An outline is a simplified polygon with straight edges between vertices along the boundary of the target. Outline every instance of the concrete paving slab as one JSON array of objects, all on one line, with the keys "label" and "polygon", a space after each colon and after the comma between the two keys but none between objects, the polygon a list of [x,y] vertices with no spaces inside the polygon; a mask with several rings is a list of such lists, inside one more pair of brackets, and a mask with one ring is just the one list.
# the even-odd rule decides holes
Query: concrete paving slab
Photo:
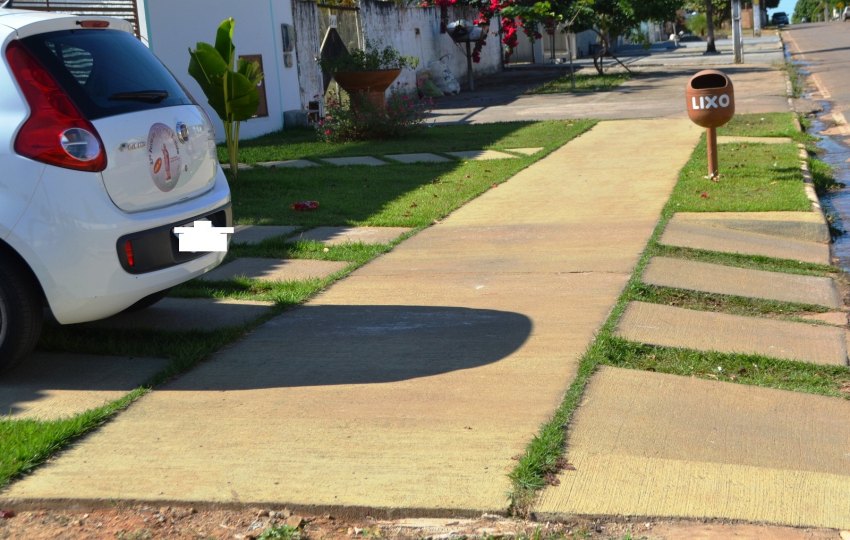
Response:
[{"label": "concrete paving slab", "polygon": [[844,305],[835,283],[832,278],[779,273],[732,267],[687,260],[662,257],[654,257],[645,270],[642,280],[647,284],[714,293],[772,300],[819,305],[832,308],[839,308]]},{"label": "concrete paving slab", "polygon": [[[68,497],[70,485],[76,498],[248,502],[374,509],[381,511],[462,514],[504,510],[513,460],[557,406],[574,375],[578,362],[630,277],[633,262],[643,250],[662,207],[701,133],[687,119],[665,121],[601,123],[584,135],[334,285],[302,307],[275,318],[168,386],[155,390],[115,420],[3,494],[10,499],[54,499]],[[550,262],[567,225],[590,230],[583,218],[600,230],[643,231],[612,247],[614,266],[574,270],[583,264]],[[489,242],[466,242],[464,258],[443,257],[433,272],[422,272],[408,263],[447,231],[465,238],[493,227]],[[631,177],[605,173],[602,159],[573,169],[571,158],[596,151],[602,144],[636,156]],[[493,267],[496,229],[508,223],[515,229],[498,231],[515,238],[530,239],[524,250],[513,250]],[[516,213],[517,201],[534,201],[534,209],[515,222],[505,221],[506,213]],[[608,211],[610,204],[629,212]],[[458,242],[445,253],[458,252]]]},{"label": "concrete paving slab", "polygon": [[821,212],[700,212],[687,213],[683,212],[675,214],[672,220],[678,223],[700,224],[709,227],[722,228],[770,235],[800,240],[824,243],[830,243],[830,236],[828,226]]},{"label": "concrete paving slab", "polygon": [[446,152],[447,155],[451,155],[460,159],[477,161],[482,160],[512,159],[516,159],[516,156],[508,153],[492,150],[472,150],[468,151]]},{"label": "concrete paving slab", "polygon": [[617,326],[616,335],[628,340],[654,345],[731,353],[757,354],[782,359],[830,365],[847,365],[847,348],[844,329],[826,326],[690,310],[676,307],[640,302],[631,302]]},{"label": "concrete paving slab", "polygon": [[442,156],[430,153],[408,153],[406,154],[394,154],[383,156],[387,158],[404,163],[412,163],[429,162],[433,163],[446,162],[450,162],[451,160]]},{"label": "concrete paving slab", "polygon": [[327,277],[347,267],[349,262],[297,259],[239,258],[197,278],[204,281],[225,281],[240,277],[245,277],[262,281],[292,281]]},{"label": "concrete paving slab", "polygon": [[543,147],[524,147],[522,148],[509,148],[504,150],[509,152],[518,153],[525,155],[533,155],[543,150]]},{"label": "concrete paving slab", "polygon": [[318,166],[318,164],[312,161],[303,159],[295,159],[293,160],[284,160],[274,161],[258,162],[257,165],[266,168],[305,168]]},{"label": "concrete paving slab", "polygon": [[801,317],[806,320],[820,322],[836,326],[848,326],[848,312],[827,312],[825,313],[816,313],[806,314]]},{"label": "concrete paving slab", "polygon": [[235,232],[231,240],[232,243],[254,245],[259,244],[266,239],[283,236],[287,236],[299,228],[295,226],[269,226],[247,225],[236,225]]},{"label": "concrete paving slab", "polygon": [[755,137],[733,136],[717,136],[717,144],[747,143],[756,144],[791,144],[795,142],[789,137]]},{"label": "concrete paving slab", "polygon": [[399,227],[318,227],[303,232],[290,238],[286,242],[309,241],[321,242],[327,245],[340,245],[348,243],[379,244],[386,244],[395,240],[400,236],[412,230],[411,228]]},{"label": "concrete paving slab", "polygon": [[737,254],[756,255],[826,265],[830,265],[829,245],[817,242],[802,241],[784,237],[716,227],[693,223],[689,223],[673,219],[668,224],[659,241],[663,245],[682,247]]},{"label": "concrete paving slab", "polygon": [[588,514],[732,519],[799,526],[850,527],[850,469],[847,465],[847,442],[850,438],[850,401],[833,398],[663,374],[603,367],[593,376],[569,432],[567,459],[574,468],[558,475],[559,484],[546,489],[534,509],[539,520]]},{"label": "concrete paving slab", "polygon": [[135,312],[122,313],[106,319],[83,324],[88,327],[101,328],[151,329],[168,331],[213,330],[223,328],[241,326],[265,315],[273,304],[269,302],[225,299],[193,298],[165,298],[149,308]]},{"label": "concrete paving slab", "polygon": [[386,165],[388,162],[369,156],[357,156],[353,157],[323,158],[322,161],[333,165],[342,166],[358,165],[367,166],[377,166]]},{"label": "concrete paving slab", "polygon": [[0,418],[52,420],[74,416],[93,408],[99,407],[125,396],[128,392],[140,386],[169,365],[170,360],[151,358],[103,356],[38,352],[0,378]]},{"label": "concrete paving slab", "polygon": [[[244,163],[238,163],[238,170],[251,170],[254,166]],[[228,163],[221,163],[220,165],[223,170],[229,170],[230,168],[230,164]]]}]

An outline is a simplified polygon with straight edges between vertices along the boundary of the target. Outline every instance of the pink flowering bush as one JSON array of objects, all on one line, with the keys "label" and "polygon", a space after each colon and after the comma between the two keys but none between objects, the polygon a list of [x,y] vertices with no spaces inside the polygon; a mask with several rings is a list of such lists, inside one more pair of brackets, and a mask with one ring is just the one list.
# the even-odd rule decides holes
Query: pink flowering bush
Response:
[{"label": "pink flowering bush", "polygon": [[338,95],[331,95],[327,98],[324,117],[316,123],[316,130],[321,139],[328,142],[340,142],[375,139],[386,139],[404,136],[422,127],[428,112],[433,104],[431,98],[420,98],[418,94],[396,90],[388,97],[384,106],[379,105],[371,101],[363,94],[356,94],[344,100]]}]

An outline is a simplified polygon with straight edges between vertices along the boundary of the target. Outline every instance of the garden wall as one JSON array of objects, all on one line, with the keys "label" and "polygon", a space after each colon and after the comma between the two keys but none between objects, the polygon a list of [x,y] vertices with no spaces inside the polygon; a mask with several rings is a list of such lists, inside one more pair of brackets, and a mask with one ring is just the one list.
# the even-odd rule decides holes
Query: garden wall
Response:
[{"label": "garden wall", "polygon": [[[467,63],[464,45],[454,43],[448,34],[440,34],[440,9],[435,7],[424,8],[418,7],[402,8],[393,3],[375,0],[360,0],[360,13],[364,37],[374,42],[393,46],[403,54],[420,58],[419,70],[425,69],[431,61],[442,58],[464,89],[467,73]],[[488,34],[486,46],[481,50],[481,59],[479,63],[473,63],[473,70],[476,75],[492,73],[501,70],[501,51],[496,20],[491,25],[492,32]],[[471,22],[476,17],[477,12],[460,8],[448,8],[448,22],[463,19]],[[408,85],[412,88],[415,84],[415,74],[410,70],[404,70],[398,81],[403,85]]]}]

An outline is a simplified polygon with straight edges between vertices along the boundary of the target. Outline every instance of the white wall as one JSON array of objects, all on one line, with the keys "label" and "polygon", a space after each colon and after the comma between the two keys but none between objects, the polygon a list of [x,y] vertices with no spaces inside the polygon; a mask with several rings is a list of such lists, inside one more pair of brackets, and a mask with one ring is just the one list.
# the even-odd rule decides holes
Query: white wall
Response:
[{"label": "white wall", "polygon": [[261,54],[263,63],[269,116],[248,120],[241,124],[240,137],[249,138],[279,130],[283,127],[283,111],[301,108],[296,66],[284,67],[280,24],[292,24],[291,0],[144,0],[144,6],[140,5],[140,18],[145,19],[146,43],[207,110],[215,125],[219,139],[224,140],[222,125],[214,111],[207,105],[205,96],[193,78],[188,75],[189,47],[194,49],[198,41],[214,44],[216,30],[221,21],[232,16],[236,21],[234,39],[237,55]]},{"label": "white wall", "polygon": [[[467,62],[464,44],[455,44],[449,35],[440,33],[439,8],[433,7],[425,8],[417,7],[401,8],[394,3],[362,0],[360,13],[364,34],[370,41],[383,47],[389,45],[397,49],[404,55],[420,58],[419,70],[427,67],[429,62],[442,58],[464,89],[467,78]],[[499,36],[491,31],[481,52],[481,62],[473,64],[473,74],[488,74],[501,70]],[[461,19],[472,21],[477,13],[453,7],[448,10],[449,22]],[[397,81],[411,88],[415,87],[415,72],[406,68]],[[497,30],[498,21],[492,20],[490,30]]]}]

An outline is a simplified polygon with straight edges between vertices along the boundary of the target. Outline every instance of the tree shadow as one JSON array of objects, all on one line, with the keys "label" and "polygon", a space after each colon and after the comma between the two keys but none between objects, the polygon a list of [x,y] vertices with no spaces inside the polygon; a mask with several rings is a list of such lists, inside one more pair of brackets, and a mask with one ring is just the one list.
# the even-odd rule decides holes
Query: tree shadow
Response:
[{"label": "tree shadow", "polygon": [[[485,309],[434,306],[356,305],[299,306],[261,325],[247,337],[221,350],[210,359],[165,386],[162,390],[213,391],[359,384],[364,385],[403,381],[474,368],[497,362],[519,349],[531,334],[533,323],[525,316],[517,313]],[[168,368],[168,361],[127,357],[106,357],[60,353],[36,355],[30,363],[25,362],[0,377],[0,413],[14,415],[35,404],[50,417],[51,399],[63,408],[61,416],[80,413],[93,406],[91,394],[119,391],[129,392]],[[75,398],[80,404],[77,411],[72,405]]]}]

